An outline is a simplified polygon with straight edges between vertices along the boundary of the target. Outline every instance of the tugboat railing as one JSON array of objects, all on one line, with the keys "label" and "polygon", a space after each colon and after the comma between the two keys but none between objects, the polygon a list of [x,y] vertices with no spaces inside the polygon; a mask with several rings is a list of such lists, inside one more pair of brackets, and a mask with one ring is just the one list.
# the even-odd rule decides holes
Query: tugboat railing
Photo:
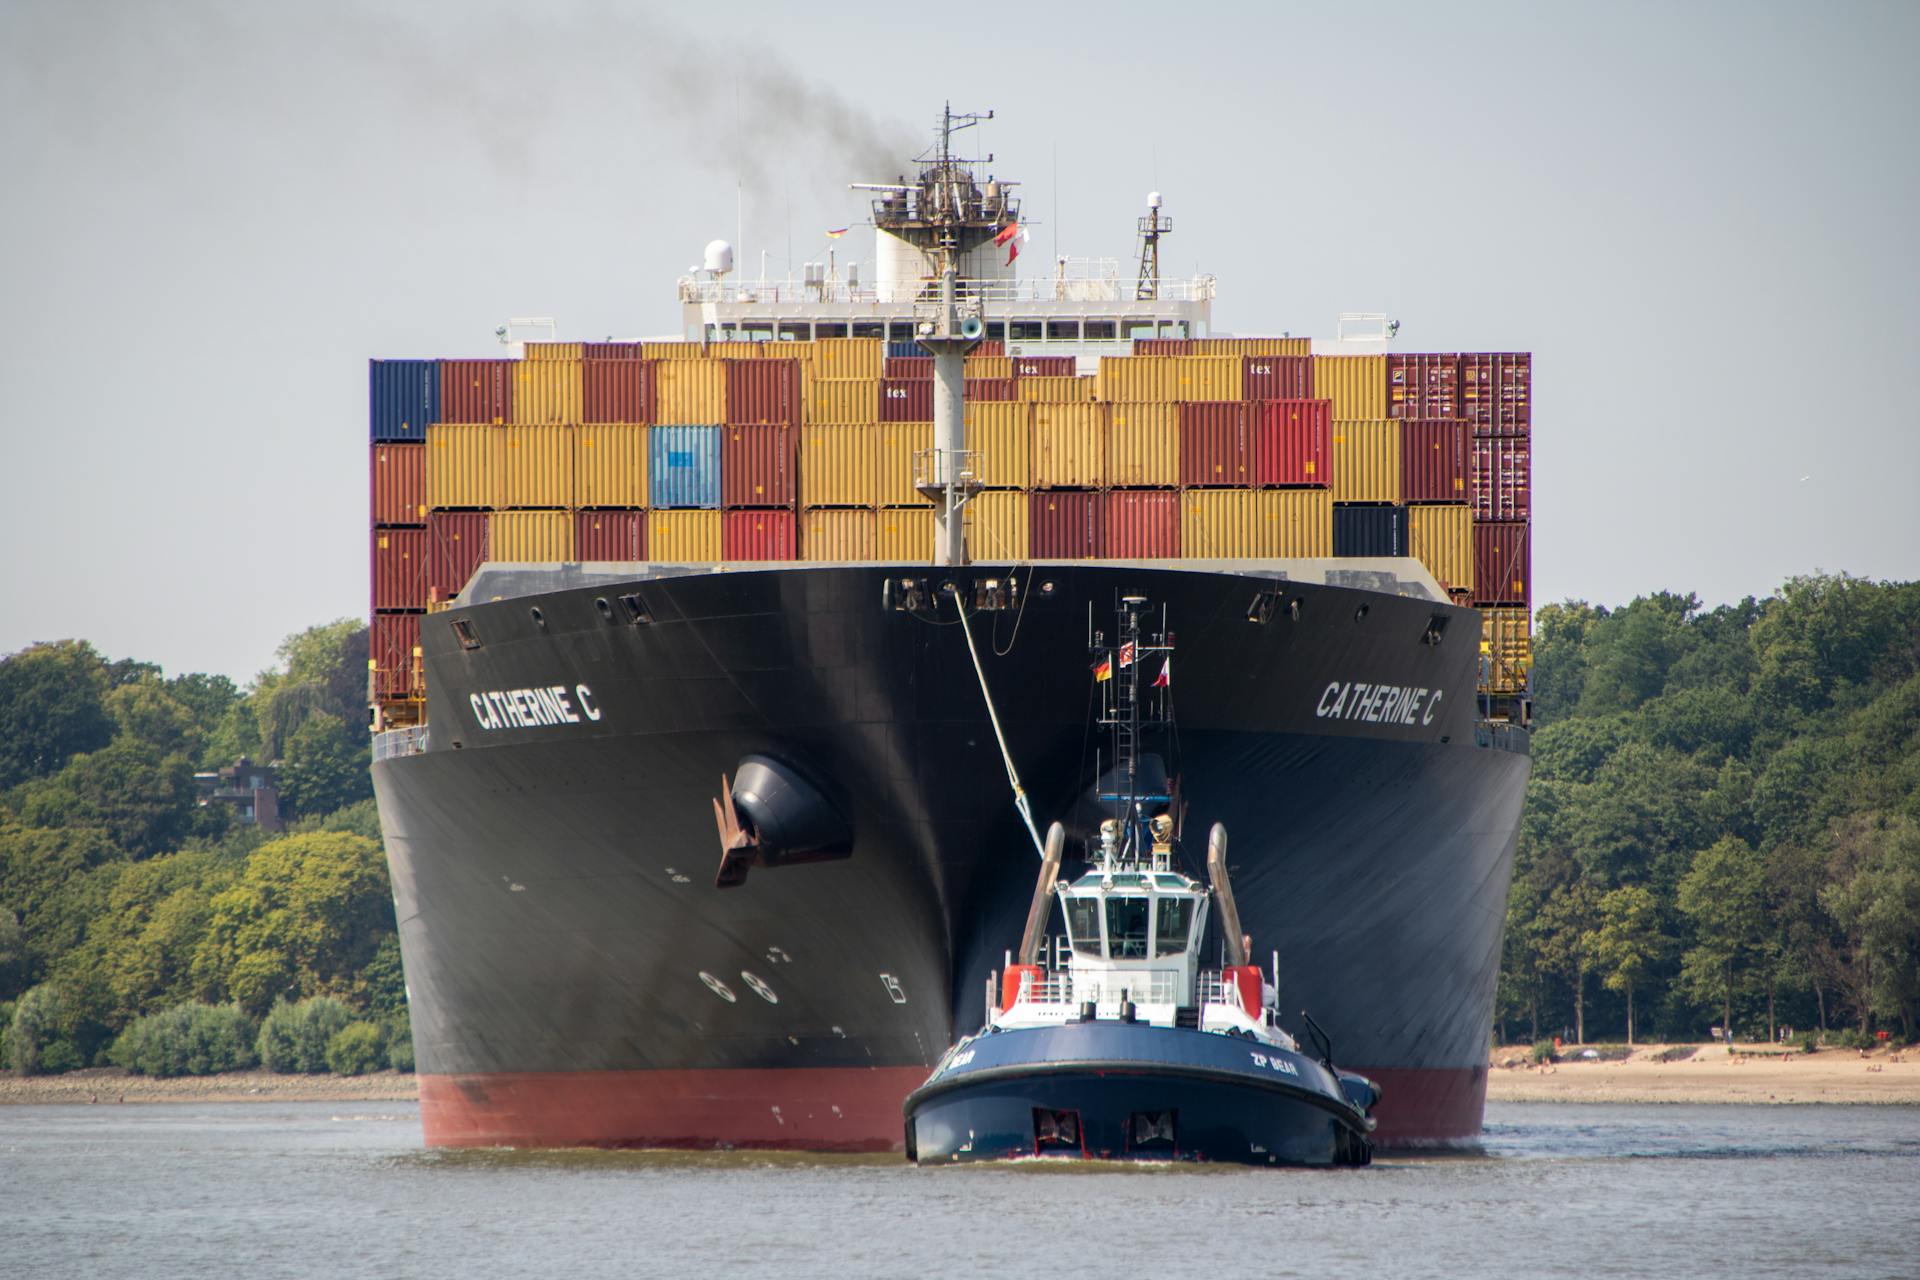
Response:
[{"label": "tugboat railing", "polygon": [[1125,999],[1137,1004],[1186,1004],[1187,992],[1179,969],[1156,969],[1100,973],[1058,974],[1035,980],[1032,974],[1023,975],[1019,995],[1021,1002],[1046,1005],[1108,1004]]}]

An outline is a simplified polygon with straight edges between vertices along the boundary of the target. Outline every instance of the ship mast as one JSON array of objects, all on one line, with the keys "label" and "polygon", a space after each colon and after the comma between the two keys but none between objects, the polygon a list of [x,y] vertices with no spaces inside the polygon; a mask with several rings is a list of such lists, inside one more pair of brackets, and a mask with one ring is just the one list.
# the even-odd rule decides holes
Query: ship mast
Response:
[{"label": "ship mast", "polygon": [[1137,300],[1153,300],[1158,298],[1159,272],[1159,239],[1173,230],[1171,219],[1161,214],[1162,197],[1160,192],[1152,191],[1147,196],[1148,213],[1137,220],[1141,242],[1141,256],[1136,293]]}]

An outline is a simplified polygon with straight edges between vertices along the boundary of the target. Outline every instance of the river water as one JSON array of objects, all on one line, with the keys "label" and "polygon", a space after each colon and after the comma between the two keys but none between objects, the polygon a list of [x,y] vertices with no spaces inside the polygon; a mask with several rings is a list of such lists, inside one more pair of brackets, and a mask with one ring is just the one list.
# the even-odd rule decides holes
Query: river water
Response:
[{"label": "river water", "polygon": [[1386,1159],[1365,1170],[1319,1171],[1011,1166],[918,1170],[894,1158],[426,1151],[411,1104],[220,1104],[0,1107],[0,1269],[19,1277],[666,1276],[1094,1276],[1106,1280],[1289,1276],[1553,1276],[1742,1275],[1920,1276],[1920,1108],[1491,1104],[1483,1146],[1474,1154]]}]

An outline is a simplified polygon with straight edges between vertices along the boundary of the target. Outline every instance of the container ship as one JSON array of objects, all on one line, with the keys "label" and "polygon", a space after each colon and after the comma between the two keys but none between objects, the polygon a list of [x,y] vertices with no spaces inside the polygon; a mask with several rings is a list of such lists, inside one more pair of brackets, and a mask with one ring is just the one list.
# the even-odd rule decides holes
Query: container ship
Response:
[{"label": "container ship", "polygon": [[743,280],[719,241],[677,288],[683,330],[674,341],[513,341],[498,359],[383,359],[370,362],[373,775],[392,875],[427,1143],[899,1150],[902,1101],[958,1036],[978,1028],[1006,937],[1020,932],[1036,850],[1024,809],[1085,815],[1101,749],[1088,724],[1095,680],[1062,679],[1060,661],[1129,595],[1153,599],[1179,638],[1179,803],[1238,832],[1231,873],[1255,956],[1276,955],[1282,1008],[1314,1013],[1346,1065],[1383,1085],[1377,1140],[1387,1146],[1470,1141],[1481,1127],[1490,1023],[1513,850],[1527,776],[1531,361],[1525,353],[1400,354],[1384,317],[1344,317],[1334,338],[1226,336],[1211,329],[1214,277],[1163,278],[1158,253],[1172,226],[1156,194],[1137,223],[1139,262],[1057,260],[1023,276],[1018,188],[955,156],[952,139],[974,118],[948,115],[912,178],[871,188],[872,256],[825,255],[795,280]]}]

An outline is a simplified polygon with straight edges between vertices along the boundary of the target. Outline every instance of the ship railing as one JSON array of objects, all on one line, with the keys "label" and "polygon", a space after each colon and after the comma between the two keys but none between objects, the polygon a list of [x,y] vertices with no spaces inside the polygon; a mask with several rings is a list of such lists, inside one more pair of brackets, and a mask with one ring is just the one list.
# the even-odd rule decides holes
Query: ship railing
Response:
[{"label": "ship railing", "polygon": [[1036,980],[1031,973],[1023,975],[1019,992],[1020,1002],[1047,1005],[1110,1004],[1125,999],[1137,1004],[1182,1004],[1186,1000],[1178,969],[1121,971],[1093,974],[1054,974]]},{"label": "ship railing", "polygon": [[418,725],[380,732],[373,735],[372,745],[374,762],[425,753],[428,748],[429,725]]},{"label": "ship railing", "polygon": [[[917,281],[888,286],[840,281],[752,281],[681,279],[677,290],[682,304],[909,304],[928,301],[932,282]],[[1091,303],[1138,304],[1141,279],[1130,277],[1102,278],[1042,278],[1015,280],[973,279],[956,281],[957,297],[995,309],[1029,303]],[[1205,274],[1187,278],[1153,280],[1154,300],[1164,302],[1204,302],[1215,298],[1217,278]]]}]

